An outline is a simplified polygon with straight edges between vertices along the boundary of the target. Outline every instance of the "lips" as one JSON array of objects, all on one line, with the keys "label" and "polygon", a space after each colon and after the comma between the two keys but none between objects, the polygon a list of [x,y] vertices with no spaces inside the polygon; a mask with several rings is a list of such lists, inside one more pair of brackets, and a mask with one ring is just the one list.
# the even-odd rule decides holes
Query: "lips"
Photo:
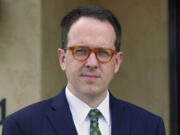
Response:
[{"label": "lips", "polygon": [[99,75],[89,74],[82,74],[81,77],[83,77],[85,80],[92,81],[97,79],[101,77]]}]

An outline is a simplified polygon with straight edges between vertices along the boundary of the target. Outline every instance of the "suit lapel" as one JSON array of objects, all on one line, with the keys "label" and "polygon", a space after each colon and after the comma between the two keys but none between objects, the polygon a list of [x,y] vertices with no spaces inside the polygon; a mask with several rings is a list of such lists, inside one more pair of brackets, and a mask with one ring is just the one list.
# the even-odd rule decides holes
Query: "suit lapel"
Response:
[{"label": "suit lapel", "polygon": [[50,111],[48,113],[48,119],[50,123],[55,131],[57,135],[77,135],[77,133],[72,117],[69,106],[67,102],[67,100],[65,96],[65,89],[63,89],[62,92],[53,99]]},{"label": "suit lapel", "polygon": [[112,124],[111,131],[112,135],[116,135],[120,134],[125,135],[130,135],[130,119],[127,115],[126,109],[125,108],[125,104],[122,102],[116,99],[110,94],[110,102],[111,118]]}]

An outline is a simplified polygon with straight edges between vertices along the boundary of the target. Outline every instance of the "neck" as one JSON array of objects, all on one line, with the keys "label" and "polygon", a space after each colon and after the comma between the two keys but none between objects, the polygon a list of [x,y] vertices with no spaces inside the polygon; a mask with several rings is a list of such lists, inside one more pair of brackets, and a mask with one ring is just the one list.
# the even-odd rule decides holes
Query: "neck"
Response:
[{"label": "neck", "polygon": [[91,97],[81,98],[77,97],[80,99],[84,102],[91,108],[96,108],[103,102],[107,95],[107,91],[103,96],[99,97]]},{"label": "neck", "polygon": [[71,90],[71,87],[68,87],[69,91],[75,96],[85,103],[91,108],[96,108],[103,102],[107,95],[107,90],[103,92],[98,94],[99,95],[93,95],[83,94],[79,92],[78,94],[76,90],[75,92],[72,88]]}]

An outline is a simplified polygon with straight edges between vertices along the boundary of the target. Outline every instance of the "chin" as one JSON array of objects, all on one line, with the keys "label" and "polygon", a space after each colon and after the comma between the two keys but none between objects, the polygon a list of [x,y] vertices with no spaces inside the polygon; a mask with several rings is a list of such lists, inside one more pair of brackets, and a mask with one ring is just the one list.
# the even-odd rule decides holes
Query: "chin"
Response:
[{"label": "chin", "polygon": [[91,97],[95,97],[98,96],[101,92],[102,94],[102,90],[100,93],[100,90],[95,87],[88,88],[88,86],[86,90],[86,95],[90,96]]}]

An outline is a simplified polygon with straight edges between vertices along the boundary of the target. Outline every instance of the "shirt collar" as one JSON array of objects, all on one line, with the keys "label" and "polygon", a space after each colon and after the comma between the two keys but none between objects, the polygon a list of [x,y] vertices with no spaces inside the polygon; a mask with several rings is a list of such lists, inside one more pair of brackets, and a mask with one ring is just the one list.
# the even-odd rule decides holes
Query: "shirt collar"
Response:
[{"label": "shirt collar", "polygon": [[[67,100],[69,104],[72,115],[74,120],[78,122],[80,124],[82,124],[86,119],[89,112],[91,108],[84,102],[72,94],[68,88],[66,87],[65,93],[66,95]],[[110,124],[110,117],[109,100],[109,92],[107,92],[107,96],[106,97],[103,101],[97,108],[101,113],[102,113],[103,117],[109,126]]]},{"label": "shirt collar", "polygon": [[108,125],[112,124],[110,122],[110,114],[109,101],[109,92],[107,92],[107,96],[106,97],[103,101],[97,108],[101,113],[103,116],[103,117],[108,124]]},{"label": "shirt collar", "polygon": [[76,121],[80,124],[85,120],[90,109],[90,107],[85,103],[71,93],[69,89],[66,87],[66,91],[65,92],[67,99],[67,100],[69,104],[72,115],[74,120]]}]

